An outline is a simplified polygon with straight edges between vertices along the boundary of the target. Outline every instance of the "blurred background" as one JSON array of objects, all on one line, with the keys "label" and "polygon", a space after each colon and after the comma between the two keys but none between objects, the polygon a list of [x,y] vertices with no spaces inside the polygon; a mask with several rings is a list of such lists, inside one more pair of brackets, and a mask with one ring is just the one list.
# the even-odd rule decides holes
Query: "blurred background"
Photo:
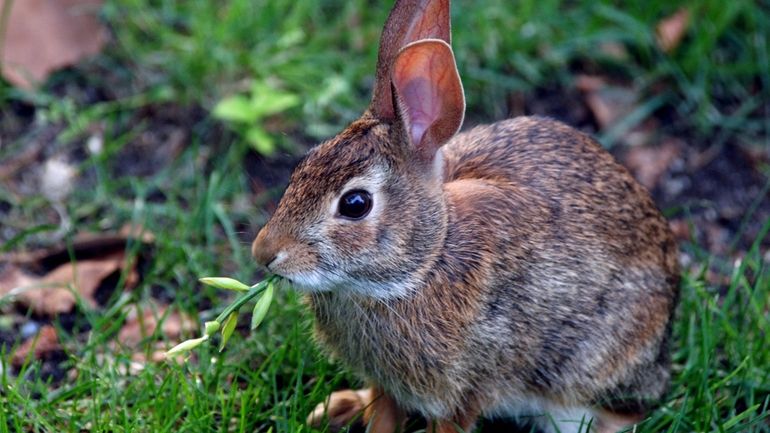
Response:
[{"label": "blurred background", "polygon": [[[202,322],[215,316],[231,295],[199,285],[198,277],[224,275],[255,283],[260,278],[250,258],[249,243],[280,197],[292,168],[308,148],[335,134],[362,113],[370,99],[379,34],[392,3],[357,0],[0,0],[0,404],[0,431],[308,431],[303,418],[331,390],[358,382],[316,351],[310,337],[310,320],[296,293],[281,292],[262,328],[250,336],[244,322],[232,346],[220,355],[214,346],[196,351],[186,363],[164,359],[163,352],[178,341],[198,335]],[[766,349],[770,295],[766,233],[770,227],[770,2],[763,0],[455,0],[452,7],[453,44],[468,103],[465,128],[523,114],[555,117],[593,135],[650,190],[680,241],[685,282],[675,333],[675,382],[665,405],[640,426],[643,431],[769,431],[770,355]],[[511,431],[487,422],[482,431]]]}]

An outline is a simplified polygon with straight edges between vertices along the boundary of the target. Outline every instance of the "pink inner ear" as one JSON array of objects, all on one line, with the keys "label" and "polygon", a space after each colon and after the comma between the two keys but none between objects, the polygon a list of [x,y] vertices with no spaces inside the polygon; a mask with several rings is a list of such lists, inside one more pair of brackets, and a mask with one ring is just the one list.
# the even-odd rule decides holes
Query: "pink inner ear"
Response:
[{"label": "pink inner ear", "polygon": [[450,46],[444,40],[428,39],[415,42],[405,47],[398,55],[393,66],[392,82],[398,96],[398,104],[412,144],[426,161],[431,160],[437,149],[456,133],[462,123],[464,111],[464,100],[461,84]]},{"label": "pink inner ear", "polygon": [[440,102],[436,93],[427,77],[413,77],[402,90],[401,95],[404,104],[408,112],[410,137],[413,144],[418,145],[422,142],[423,137],[426,131],[430,126],[439,117]]},{"label": "pink inner ear", "polygon": [[394,71],[394,81],[402,100],[404,108],[407,112],[410,137],[414,145],[420,145],[427,129],[437,120],[440,115],[442,100],[439,94],[441,77],[444,74],[437,70],[448,65],[443,65],[436,51],[424,49],[404,50],[398,60],[397,65]]}]

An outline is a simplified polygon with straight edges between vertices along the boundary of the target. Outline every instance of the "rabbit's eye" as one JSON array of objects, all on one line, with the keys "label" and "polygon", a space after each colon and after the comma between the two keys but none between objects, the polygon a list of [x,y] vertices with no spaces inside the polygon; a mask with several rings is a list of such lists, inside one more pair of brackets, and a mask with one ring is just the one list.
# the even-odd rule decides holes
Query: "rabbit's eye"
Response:
[{"label": "rabbit's eye", "polygon": [[339,201],[338,210],[339,214],[344,217],[355,220],[363,218],[370,212],[372,205],[372,197],[367,191],[361,190],[353,190],[344,194]]}]

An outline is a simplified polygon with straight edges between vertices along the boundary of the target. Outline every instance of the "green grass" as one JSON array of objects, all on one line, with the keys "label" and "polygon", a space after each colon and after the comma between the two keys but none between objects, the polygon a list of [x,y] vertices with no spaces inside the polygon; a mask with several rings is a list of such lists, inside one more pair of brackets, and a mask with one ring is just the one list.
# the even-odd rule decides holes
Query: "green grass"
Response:
[{"label": "green grass", "polygon": [[[38,363],[29,363],[14,378],[6,365],[0,381],[0,431],[264,431],[269,426],[284,432],[308,431],[303,422],[307,413],[330,392],[351,381],[347,376],[317,353],[309,338],[309,317],[294,293],[281,292],[262,328],[248,339],[235,337],[223,354],[216,353],[216,345],[202,345],[196,361],[183,365],[150,363],[137,374],[128,374],[132,352],[113,349],[108,345],[128,311],[144,296],[137,293],[102,313],[80,306],[91,329],[85,336],[67,338],[68,362],[78,377],[52,387],[38,376]],[[683,285],[681,304],[674,328],[674,384],[662,407],[651,414],[637,432],[688,432],[693,431],[770,432],[767,415],[770,408],[770,352],[767,348],[770,277],[767,265],[755,247],[734,269],[728,287],[712,287],[699,275],[688,275]],[[174,290],[188,296],[193,278],[181,277],[182,281],[172,283]],[[157,274],[163,262],[156,263],[145,285],[174,279]],[[194,311],[193,299],[176,299],[177,308]],[[157,254],[164,253],[163,241]]]},{"label": "green grass", "polygon": [[[0,161],[16,155],[35,139],[51,139],[47,153],[75,154],[95,128],[103,132],[104,152],[79,159],[86,187],[78,188],[65,205],[77,231],[116,228],[127,222],[141,225],[157,236],[140,286],[123,295],[120,289],[103,310],[79,304],[75,332],[62,332],[69,370],[76,373],[52,386],[41,372],[41,362],[29,361],[17,375],[7,363],[8,351],[0,356],[0,432],[152,431],[306,431],[304,416],[331,391],[357,382],[319,353],[309,337],[311,320],[295,293],[279,293],[261,329],[250,337],[236,335],[221,355],[213,344],[197,351],[197,358],[185,365],[148,363],[143,370],[129,373],[133,351],[115,345],[115,337],[130,311],[158,296],[171,301],[171,308],[210,319],[227,303],[221,292],[196,283],[199,276],[228,275],[243,281],[257,281],[247,244],[267,215],[264,204],[278,195],[282,186],[252,191],[253,180],[244,163],[252,158],[246,141],[206,115],[189,116],[189,143],[179,157],[156,172],[139,177],[117,176],[131,146],[159,126],[150,120],[174,106],[212,108],[219,100],[236,93],[246,94],[255,80],[302,96],[300,105],[263,123],[285,147],[300,152],[307,143],[331,135],[361,112],[368,100],[379,32],[388,10],[369,1],[209,0],[108,0],[103,13],[116,39],[106,52],[76,70],[57,74],[38,92],[21,92],[0,82],[0,126],[10,121],[8,106],[22,102],[36,106],[35,121],[20,136],[2,138]],[[655,114],[678,120],[662,127],[717,146],[727,142],[770,146],[770,62],[769,58],[770,8],[767,2],[742,0],[640,1],[458,0],[453,7],[454,43],[473,122],[507,117],[506,94],[534,98],[538,91],[569,88],[577,73],[603,72],[635,86]],[[703,273],[685,273],[680,306],[674,328],[674,383],[665,403],[638,428],[643,432],[770,432],[767,414],[770,409],[770,269],[759,248],[764,232],[753,249],[736,265],[697,253]],[[13,250],[49,245],[58,222],[49,202],[33,191],[21,194],[0,183],[1,225],[9,242],[0,249]],[[685,4],[693,10],[692,29],[680,47],[669,55],[654,46],[654,24]],[[704,271],[714,263],[728,272],[728,285],[709,284]],[[629,55],[621,60],[597,51],[601,43],[621,43]],[[98,88],[104,97],[85,98],[79,88]],[[152,342],[164,336],[149,336],[142,350],[149,356]]]},{"label": "green grass", "polygon": [[[766,1],[738,0],[727,4],[720,0],[639,1],[625,2],[610,1],[510,0],[457,0],[453,6],[454,44],[469,103],[469,118],[476,122],[507,117],[506,99],[488,95],[529,94],[536,89],[560,89],[572,86],[575,72],[604,72],[631,84],[640,94],[639,106],[648,109],[627,128],[641,122],[653,112],[671,112],[679,121],[666,128],[721,143],[731,140],[767,146],[770,133],[770,5]],[[312,140],[327,137],[358,115],[368,99],[379,34],[388,7],[374,7],[364,0],[349,1],[231,0],[216,2],[205,0],[108,0],[103,13],[116,38],[107,55],[95,59],[93,68],[111,73],[84,76],[91,86],[108,90],[118,112],[127,99],[135,103],[173,100],[213,107],[216,101],[232,94],[248,92],[252,80],[302,95],[302,104],[286,116],[279,130],[295,132]],[[662,53],[655,43],[656,22],[683,7],[691,9],[691,24],[683,43],[671,53]],[[63,102],[44,93],[22,93],[0,86],[0,100],[24,99],[49,109]],[[628,54],[617,58],[600,50],[601,45],[621,44]],[[51,80],[47,91],[70,78],[65,74]],[[71,100],[74,110],[98,114]],[[75,122],[88,123],[81,112]],[[114,76],[120,77],[120,85],[115,87]]]}]

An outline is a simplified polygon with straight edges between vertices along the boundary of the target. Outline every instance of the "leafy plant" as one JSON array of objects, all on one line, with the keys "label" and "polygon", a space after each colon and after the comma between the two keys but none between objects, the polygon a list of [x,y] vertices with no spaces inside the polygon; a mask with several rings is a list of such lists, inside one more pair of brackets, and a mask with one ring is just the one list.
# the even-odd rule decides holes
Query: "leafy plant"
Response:
[{"label": "leafy plant", "polygon": [[222,351],[236,327],[239,310],[248,302],[261,294],[254,307],[251,320],[251,330],[256,329],[264,318],[273,299],[275,284],[281,277],[271,276],[260,282],[250,287],[234,279],[219,277],[200,278],[202,283],[223,289],[245,292],[232,303],[213,321],[206,322],[204,326],[204,335],[198,338],[187,340],[170,349],[166,354],[168,356],[186,352],[191,350],[203,343],[220,330],[222,338],[219,350]]},{"label": "leafy plant", "polygon": [[276,115],[296,106],[300,103],[300,98],[292,93],[276,89],[260,81],[254,81],[249,95],[235,95],[221,100],[212,111],[214,116],[231,124],[246,140],[256,151],[263,155],[270,156],[276,151],[276,140],[264,127],[262,121],[269,116]]}]

